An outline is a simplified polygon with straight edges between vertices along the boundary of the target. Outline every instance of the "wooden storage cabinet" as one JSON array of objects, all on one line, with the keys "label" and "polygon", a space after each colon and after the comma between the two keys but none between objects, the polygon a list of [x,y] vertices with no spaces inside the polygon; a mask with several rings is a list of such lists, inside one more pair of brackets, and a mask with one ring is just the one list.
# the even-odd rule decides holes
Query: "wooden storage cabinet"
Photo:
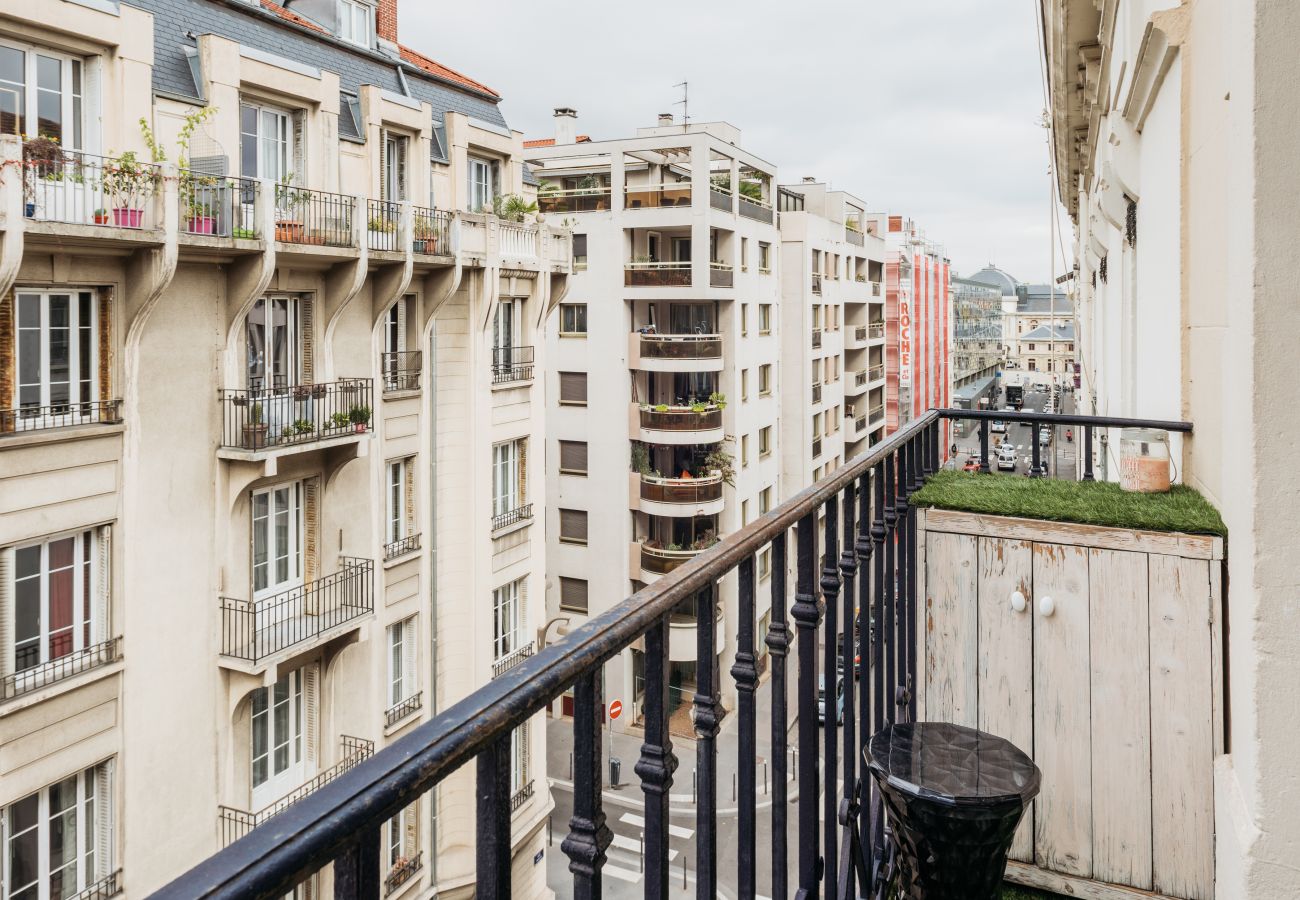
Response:
[{"label": "wooden storage cabinet", "polygon": [[1007,738],[1032,756],[1044,774],[1042,789],[1013,842],[1008,879],[1093,898],[1162,897],[1209,900],[1214,897],[1213,760],[1222,751],[1220,623],[1222,540],[1216,537],[1151,533],[932,510],[921,510],[918,527],[923,530],[925,625],[918,638],[923,661],[920,696],[922,718],[974,726]]}]

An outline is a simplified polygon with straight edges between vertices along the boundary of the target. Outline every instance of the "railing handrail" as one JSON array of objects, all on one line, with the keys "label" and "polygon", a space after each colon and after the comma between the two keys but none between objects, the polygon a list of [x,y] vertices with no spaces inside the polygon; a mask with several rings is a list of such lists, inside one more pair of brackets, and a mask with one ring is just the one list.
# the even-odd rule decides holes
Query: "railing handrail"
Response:
[{"label": "railing handrail", "polygon": [[657,405],[641,406],[642,411],[648,411],[660,414],[687,415],[701,415],[723,408],[713,403],[706,403],[703,410],[695,410],[693,406],[687,406],[667,405],[665,409],[659,409]]},{"label": "railing handrail", "polygon": [[691,559],[713,548],[714,544],[708,548],[699,549],[673,550],[662,548],[652,547],[643,540],[640,542],[642,551],[651,555],[666,559]]},{"label": "railing handrail", "polygon": [[548,197],[565,196],[586,196],[604,194],[608,194],[612,192],[612,185],[603,185],[586,188],[556,189],[549,189],[545,191],[539,191],[538,196],[543,199]]},{"label": "railing handrail", "polygon": [[734,268],[732,265],[724,262],[711,260],[709,264],[711,269],[730,271]]},{"label": "railing handrail", "polygon": [[642,341],[670,343],[675,342],[698,342],[717,341],[723,336],[719,333],[695,334],[675,334],[636,332],[640,334]]},{"label": "railing handrail", "polygon": [[625,183],[625,193],[629,191],[652,190],[659,190],[675,188],[689,188],[693,186],[693,181],[688,181],[670,183],[666,182],[662,182],[649,184],[631,184]]},{"label": "railing handrail", "polygon": [[644,474],[640,476],[643,483],[671,486],[688,486],[698,484],[710,484],[722,481],[721,473],[688,478],[659,477]]},{"label": "railing handrail", "polygon": [[653,269],[657,268],[666,269],[689,269],[693,263],[689,261],[651,262],[640,262],[630,261],[625,264],[625,268],[634,269],[642,268],[647,269]]}]

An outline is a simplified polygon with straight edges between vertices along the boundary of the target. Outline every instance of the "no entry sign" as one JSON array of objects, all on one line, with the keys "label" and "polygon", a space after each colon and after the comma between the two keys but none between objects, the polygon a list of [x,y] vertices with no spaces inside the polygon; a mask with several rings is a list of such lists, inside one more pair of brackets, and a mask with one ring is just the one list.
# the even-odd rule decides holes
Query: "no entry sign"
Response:
[{"label": "no entry sign", "polygon": [[623,706],[620,700],[615,700],[610,703],[609,710],[610,719],[617,719],[621,714]]}]

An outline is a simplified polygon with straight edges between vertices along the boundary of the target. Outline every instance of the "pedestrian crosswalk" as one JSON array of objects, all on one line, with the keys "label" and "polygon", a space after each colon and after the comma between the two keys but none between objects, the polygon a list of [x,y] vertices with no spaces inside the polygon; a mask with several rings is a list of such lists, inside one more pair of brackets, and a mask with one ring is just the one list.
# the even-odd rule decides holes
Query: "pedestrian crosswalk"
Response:
[{"label": "pedestrian crosswalk", "polygon": [[[607,853],[607,861],[602,869],[604,874],[616,879],[630,883],[640,883],[643,877],[643,866],[641,857],[643,852],[642,837],[645,826],[644,817],[625,812],[613,826],[613,838]],[[688,841],[694,834],[693,829],[670,824],[669,829],[670,836]],[[670,847],[668,853],[670,863],[679,857],[679,850]],[[631,835],[619,831],[620,825],[625,831],[630,831]]]}]

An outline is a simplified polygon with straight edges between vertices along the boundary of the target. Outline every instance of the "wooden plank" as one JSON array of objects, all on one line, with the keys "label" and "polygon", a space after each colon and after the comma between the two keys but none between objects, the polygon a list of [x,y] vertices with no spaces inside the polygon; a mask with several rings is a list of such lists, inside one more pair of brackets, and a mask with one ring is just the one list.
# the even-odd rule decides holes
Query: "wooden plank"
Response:
[{"label": "wooden plank", "polygon": [[1089,550],[1089,623],[1090,637],[1093,859],[1094,879],[1150,890],[1152,883],[1151,810],[1149,799],[1151,790],[1150,693],[1146,688],[1150,682],[1148,637],[1147,554],[1125,551]]},{"label": "wooden plank", "polygon": [[932,532],[946,532],[1080,545],[1099,548],[1163,554],[1198,559],[1223,559],[1223,541],[1218,536],[1146,531],[1021,518],[997,516],[931,508],[927,512],[927,527]]},{"label": "wooden plank", "polygon": [[1153,861],[1154,889],[1188,900],[1208,900],[1213,896],[1214,874],[1213,756],[1214,749],[1213,662],[1209,616],[1211,600],[1210,572],[1205,562],[1153,555],[1150,559],[1150,611]]},{"label": "wooden plank", "polygon": [[[978,631],[978,728],[1007,739],[1029,755],[1033,755],[1033,663],[1032,608],[1017,612],[1012,607],[1012,594],[1018,590],[1028,602],[1032,597],[1032,544],[1027,541],[979,537]],[[1033,862],[1033,811],[1031,806],[1020,823],[1010,853],[1010,859]]]},{"label": "wooden plank", "polygon": [[1084,900],[1174,900],[1149,891],[1096,881],[1049,871],[1013,861],[1008,863],[1005,878],[1009,882]]},{"label": "wooden plank", "polygon": [[1224,670],[1224,649],[1223,642],[1226,611],[1224,607],[1222,593],[1222,577],[1225,563],[1213,561],[1209,565],[1211,646],[1213,722],[1214,728],[1214,754],[1216,758],[1226,752],[1225,709],[1226,684]]},{"label": "wooden plank", "polygon": [[[918,582],[916,589],[916,596],[923,598],[927,595],[928,574],[926,551],[928,536],[925,525],[926,508],[921,508],[916,511],[917,561],[916,569]],[[916,721],[929,721],[926,711],[926,686],[924,677],[917,677],[914,690],[916,695]],[[921,661],[921,671],[924,670],[926,639],[926,628],[918,627],[914,636],[916,658]]]},{"label": "wooden plank", "polygon": [[[1035,805],[1035,858],[1039,865],[1063,873],[1089,877],[1092,871],[1092,842],[1088,577],[1088,551],[1081,547],[1036,542],[1033,547],[1034,619],[1034,730],[1035,760],[1042,771],[1042,789]],[[1045,615],[1041,608],[1044,598],[1051,598],[1055,607],[1052,615]]]},{"label": "wooden plank", "polygon": [[945,534],[930,534],[927,548],[925,689],[927,702],[926,713],[930,720],[951,722],[971,726],[975,726],[977,695],[976,670],[977,599],[976,538],[972,536]]}]

